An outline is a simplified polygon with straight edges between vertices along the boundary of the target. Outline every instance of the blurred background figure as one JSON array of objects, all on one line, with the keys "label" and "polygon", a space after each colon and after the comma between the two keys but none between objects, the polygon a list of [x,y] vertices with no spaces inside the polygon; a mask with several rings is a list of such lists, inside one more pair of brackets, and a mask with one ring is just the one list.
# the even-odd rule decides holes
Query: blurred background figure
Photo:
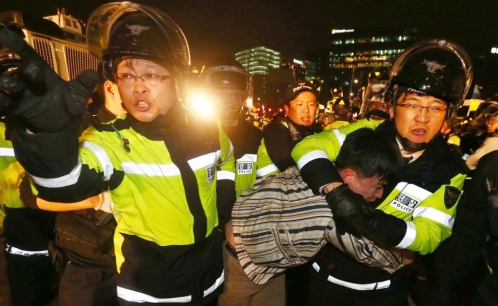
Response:
[{"label": "blurred background figure", "polygon": [[375,68],[369,75],[368,84],[363,102],[361,107],[360,114],[360,118],[369,118],[375,120],[388,120],[390,116],[389,114],[390,106],[390,100],[385,98],[386,89],[388,78],[387,72],[385,69]]},{"label": "blurred background figure", "polygon": [[329,113],[333,113],[333,108],[337,101],[339,99],[343,98],[343,91],[342,87],[338,86],[332,86],[330,89],[331,99],[327,101],[325,108],[325,112]]},{"label": "blurred background figure", "polygon": [[333,115],[334,119],[332,123],[330,124],[330,128],[339,128],[343,126],[345,126],[349,124],[351,119],[351,106],[348,100],[345,99],[341,97],[341,98],[336,99],[334,104],[333,105]]},{"label": "blurred background figure", "polygon": [[[481,145],[476,149],[475,153],[471,154],[465,161],[469,169],[473,170],[476,168],[480,158],[488,153],[492,151],[498,150],[498,134],[497,130],[498,126],[498,105],[491,105],[486,108],[479,116],[479,118],[475,121],[484,122],[487,130],[482,134],[486,136],[485,137]],[[483,139],[479,138],[475,137],[478,139]]]},{"label": "blurred background figure", "polygon": [[328,113],[322,113],[320,116],[318,121],[322,130],[328,130],[332,128],[331,125],[332,122],[334,122],[334,118],[332,114]]},{"label": "blurred background figure", "polygon": [[[210,106],[215,116],[233,145],[236,172],[235,177],[235,189],[237,198],[243,191],[253,188],[257,172],[257,153],[262,137],[262,131],[244,118],[244,109],[251,109],[252,91],[252,76],[244,70],[241,64],[231,57],[221,56],[210,61],[209,65],[205,67],[201,73],[199,87],[200,91],[205,94],[206,101]],[[227,215],[220,215],[220,224],[224,226],[225,240],[223,244],[224,289],[218,300],[218,305],[283,305],[278,293],[284,290],[283,283],[273,282],[263,285],[254,284],[247,276],[240,265],[236,254],[230,214]],[[270,122],[272,117],[265,116]],[[231,213],[231,208],[226,212]]]},{"label": "blurred background figure", "polygon": [[[463,151],[465,158],[474,153],[483,144],[485,140],[489,135],[487,123],[489,115],[495,113],[498,109],[498,103],[494,102],[484,102],[480,104],[475,113],[475,119],[470,123],[471,127],[469,132],[461,135],[461,147]],[[490,126],[491,131],[493,126]]]}]

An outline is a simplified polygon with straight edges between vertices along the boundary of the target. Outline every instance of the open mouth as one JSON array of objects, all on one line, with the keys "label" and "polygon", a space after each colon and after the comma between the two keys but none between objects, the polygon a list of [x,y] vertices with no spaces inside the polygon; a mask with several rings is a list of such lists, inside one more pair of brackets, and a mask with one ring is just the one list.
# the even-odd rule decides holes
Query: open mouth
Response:
[{"label": "open mouth", "polygon": [[425,136],[427,133],[426,129],[418,128],[419,129],[415,129],[411,130],[411,133],[416,136]]},{"label": "open mouth", "polygon": [[137,109],[139,111],[146,111],[150,109],[150,104],[144,101],[137,101],[139,102],[134,104],[135,109]]}]

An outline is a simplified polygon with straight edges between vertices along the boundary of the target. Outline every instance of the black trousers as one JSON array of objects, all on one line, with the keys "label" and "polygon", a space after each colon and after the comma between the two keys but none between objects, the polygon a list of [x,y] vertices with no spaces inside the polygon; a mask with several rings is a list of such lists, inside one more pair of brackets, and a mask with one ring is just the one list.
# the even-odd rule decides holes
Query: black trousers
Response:
[{"label": "black trousers", "polygon": [[117,290],[117,271],[115,258],[110,256],[104,256],[97,258],[86,258],[68,250],[65,250],[67,258],[70,261],[66,264],[59,283],[59,305],[84,306],[114,306],[118,305]]},{"label": "black trousers", "polygon": [[[54,278],[54,271],[49,256],[41,255],[28,255],[12,254],[6,251],[7,269],[7,275],[10,287],[12,305],[47,305],[54,295],[51,289]],[[6,243],[11,246],[21,250],[32,251],[46,251],[49,242],[53,237],[55,217],[55,213],[36,210],[25,208],[11,208],[5,207],[6,216],[4,220],[4,226]]]},{"label": "black trousers", "polygon": [[398,282],[395,288],[376,290],[363,291],[351,289],[331,283],[327,280],[326,276],[317,273],[315,269],[310,268],[310,279],[307,306],[326,306],[337,305],[344,306],[348,305],[369,306],[381,306],[392,305],[401,306],[408,305],[408,292],[405,282]]}]

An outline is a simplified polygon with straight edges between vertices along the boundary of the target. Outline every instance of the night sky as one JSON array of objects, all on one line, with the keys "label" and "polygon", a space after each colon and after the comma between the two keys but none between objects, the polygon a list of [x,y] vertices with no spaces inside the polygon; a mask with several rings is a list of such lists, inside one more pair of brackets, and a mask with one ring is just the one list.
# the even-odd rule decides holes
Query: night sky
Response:
[{"label": "night sky", "polygon": [[[498,1],[494,0],[429,0],[365,0],[319,1],[268,0],[262,1],[242,0],[143,0],[138,3],[156,6],[169,14],[182,28],[190,45],[193,64],[203,63],[207,59],[222,54],[231,54],[249,47],[263,45],[281,51],[284,56],[293,56],[303,59],[308,49],[327,43],[331,28],[351,28],[362,29],[415,27],[432,31],[435,37],[454,40],[468,49],[488,48],[492,45],[498,45]],[[3,0],[0,3],[0,12],[11,9],[28,10],[41,16],[55,14],[57,8],[65,7],[67,13],[83,20],[87,19],[91,11],[99,5],[110,1],[98,0]]]}]

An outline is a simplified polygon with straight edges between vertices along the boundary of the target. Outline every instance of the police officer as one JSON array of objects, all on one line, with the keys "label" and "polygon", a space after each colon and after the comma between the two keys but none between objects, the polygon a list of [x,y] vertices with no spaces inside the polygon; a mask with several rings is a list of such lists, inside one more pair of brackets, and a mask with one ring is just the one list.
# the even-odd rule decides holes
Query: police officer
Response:
[{"label": "police officer", "polygon": [[48,245],[54,238],[55,213],[30,209],[24,206],[19,193],[18,186],[26,173],[15,157],[11,142],[4,138],[6,128],[4,123],[0,122],[0,166],[1,203],[5,203],[6,216],[4,220],[4,225],[6,245],[5,252],[7,267],[7,277],[9,284],[12,305],[47,305],[54,296],[51,289],[54,272],[49,256]]},{"label": "police officer", "polygon": [[[99,206],[101,197],[108,197],[107,191],[100,195],[75,203],[54,203],[36,197],[32,192],[32,188],[29,179],[24,178],[19,187],[22,200],[25,206],[32,208],[58,212],[55,224],[55,242],[49,245],[49,254],[57,272],[60,276],[58,301],[62,305],[85,306],[89,305],[102,306],[118,305],[116,286],[117,271],[113,245],[113,237],[116,223],[107,204]],[[115,83],[102,77],[92,97],[88,109],[88,124],[98,125],[116,118],[116,116],[125,113],[121,106],[121,100]]]},{"label": "police officer", "polygon": [[330,91],[331,99],[327,101],[325,108],[325,112],[328,113],[334,113],[334,105],[339,101],[344,100],[343,95],[343,90],[341,86],[332,86],[329,91]]},{"label": "police officer", "polygon": [[226,56],[221,56],[211,60],[200,76],[200,86],[206,94],[209,103],[214,107],[215,115],[231,142],[234,148],[234,156],[236,160],[236,178],[235,182],[238,196],[245,190],[253,187],[253,183],[256,177],[257,150],[261,141],[262,135],[260,130],[245,120],[243,113],[244,109],[252,108],[252,77],[234,58]]},{"label": "police officer", "polygon": [[[495,305],[498,300],[498,278],[496,272],[498,268],[498,195],[497,191],[498,181],[498,152],[496,149],[481,157],[471,179],[465,186],[463,195],[457,208],[457,215],[452,234],[439,250],[435,276],[435,285],[432,293],[431,305],[452,305],[452,291],[456,286],[461,278],[473,269],[477,260],[483,253],[489,270],[481,284],[474,299],[473,305]],[[476,278],[471,280],[475,282]]]},{"label": "police officer", "polygon": [[[202,72],[200,80],[207,97],[214,107],[215,113],[224,131],[230,139],[234,148],[234,156],[236,160],[236,171],[235,182],[237,198],[243,191],[253,188],[257,169],[257,153],[262,137],[262,131],[245,121],[241,114],[244,106],[250,106],[247,102],[252,96],[252,78],[237,61],[229,57],[219,57],[210,61],[209,66]],[[225,275],[224,292],[219,296],[218,305],[260,305],[261,303],[271,305],[284,305],[279,299],[278,292],[284,292],[284,282],[275,282],[268,286],[255,284],[247,277],[240,264],[235,249],[235,243],[232,230],[231,216],[226,216],[225,220],[230,222],[225,224],[225,231],[226,241],[223,246],[223,252]]]},{"label": "police officer", "polygon": [[[17,78],[3,76],[1,103],[18,106],[10,115],[14,119],[10,133],[20,160],[26,167],[39,192],[38,196],[46,200],[75,202],[109,189],[117,222],[114,244],[119,275],[117,293],[122,304],[154,303],[191,305],[206,304],[215,299],[222,288],[223,272],[221,237],[218,233],[218,209],[230,209],[235,199],[234,166],[229,140],[215,122],[193,120],[185,105],[185,73],[189,70],[190,58],[188,44],[180,28],[170,17],[158,9],[129,2],[105,4],[96,9],[89,18],[87,29],[87,42],[90,51],[103,58],[105,77],[116,81],[120,95],[128,115],[99,130],[90,127],[81,137],[82,145],[78,144],[79,118],[84,112],[86,102],[97,81],[96,73],[89,70],[66,84],[16,34],[4,29],[0,29],[0,42],[18,53],[27,64],[20,72]],[[34,93],[41,86],[44,90]]]},{"label": "police officer", "polygon": [[[326,199],[331,208],[338,230],[365,237],[386,248],[394,247],[424,254],[432,253],[443,240],[450,236],[457,201],[463,187],[467,169],[462,160],[452,154],[440,133],[443,123],[461,104],[470,86],[472,76],[470,59],[461,47],[445,40],[431,40],[418,43],[405,50],[396,61],[391,69],[388,90],[392,92],[393,117],[391,121],[377,121],[364,119],[337,130],[333,130],[310,136],[297,144],[292,153],[303,178],[314,191],[326,194]],[[401,268],[392,274],[365,266],[353,261],[329,244],[321,252],[312,265],[308,305],[352,304],[359,305],[408,305],[407,290],[405,282],[405,269]],[[377,127],[389,139],[398,145],[407,163],[400,174],[400,180],[385,187],[383,196],[372,205],[350,190],[347,185],[337,183],[335,168],[330,161],[335,159],[345,135],[352,131],[365,126]]]},{"label": "police officer", "polygon": [[[26,172],[15,157],[11,142],[5,136],[6,126],[4,121],[5,109],[2,108],[0,127],[0,202],[4,207],[6,215],[3,223],[6,245],[1,251],[5,256],[7,264],[7,277],[10,288],[11,305],[47,305],[54,296],[52,289],[52,281],[54,270],[49,259],[48,248],[49,242],[54,239],[54,233],[55,213],[29,209],[22,203],[18,187]],[[12,53],[0,62],[0,73],[10,74],[15,72],[21,63],[17,56]]]},{"label": "police officer", "polygon": [[286,117],[281,121],[274,121],[265,127],[263,131],[263,140],[258,151],[258,167],[257,176],[261,177],[281,172],[296,164],[290,154],[292,149],[296,144],[307,136],[312,134],[316,131],[313,127],[318,106],[318,92],[312,83],[308,82],[297,82],[287,86],[284,106]]}]

